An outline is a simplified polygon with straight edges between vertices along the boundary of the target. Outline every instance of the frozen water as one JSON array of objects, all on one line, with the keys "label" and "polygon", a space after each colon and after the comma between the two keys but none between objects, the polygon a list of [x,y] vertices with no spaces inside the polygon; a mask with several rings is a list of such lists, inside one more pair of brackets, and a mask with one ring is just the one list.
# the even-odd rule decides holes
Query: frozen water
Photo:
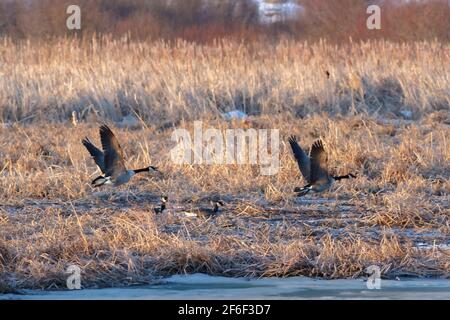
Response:
[{"label": "frozen water", "polygon": [[368,289],[364,279],[323,280],[304,277],[251,279],[218,277],[201,274],[194,274],[185,276],[177,275],[166,279],[162,284],[124,288],[92,289],[69,291],[26,291],[21,295],[7,294],[0,297],[0,299],[181,299],[193,300],[198,299],[430,299],[437,300],[441,299],[450,300],[450,279],[417,279],[381,280],[381,289]]}]

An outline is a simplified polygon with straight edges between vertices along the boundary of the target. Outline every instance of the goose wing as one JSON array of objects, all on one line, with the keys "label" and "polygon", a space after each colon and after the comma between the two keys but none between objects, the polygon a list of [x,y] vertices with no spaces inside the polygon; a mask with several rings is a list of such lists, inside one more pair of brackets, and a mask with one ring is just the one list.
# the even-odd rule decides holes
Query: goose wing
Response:
[{"label": "goose wing", "polygon": [[97,165],[103,173],[106,173],[105,162],[104,160],[104,156],[103,152],[99,149],[98,149],[87,137],[82,140],[82,143],[86,148],[94,160]]},{"label": "goose wing", "polygon": [[123,152],[121,147],[118,141],[109,127],[103,124],[100,128],[100,135],[105,161],[104,159],[106,172],[104,173],[108,176],[115,176],[120,174],[126,171],[126,169],[123,158]]},{"label": "goose wing", "polygon": [[296,137],[294,136],[289,137],[289,142],[295,158],[298,164],[298,166],[303,176],[308,183],[310,183],[310,159],[308,156],[302,149],[297,142]]},{"label": "goose wing", "polygon": [[320,181],[318,180],[327,179],[328,175],[327,163],[328,161],[327,155],[324,149],[323,142],[320,140],[316,140],[313,144],[310,151],[311,165],[311,182]]}]

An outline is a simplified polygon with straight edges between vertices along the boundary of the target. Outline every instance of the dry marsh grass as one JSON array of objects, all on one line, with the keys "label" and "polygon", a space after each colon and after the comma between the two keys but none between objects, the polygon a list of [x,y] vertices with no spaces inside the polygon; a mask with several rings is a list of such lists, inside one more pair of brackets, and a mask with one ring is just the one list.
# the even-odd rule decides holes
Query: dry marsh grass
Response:
[{"label": "dry marsh grass", "polygon": [[339,47],[323,42],[312,44],[290,41],[281,41],[276,43],[262,42],[247,44],[224,40],[218,41],[213,45],[200,45],[181,41],[171,44],[162,41],[148,42],[135,42],[128,39],[114,40],[107,37],[101,37],[91,40],[78,40],[27,41],[16,43],[6,37],[0,43],[2,73],[0,79],[0,122],[37,120],[54,121],[67,120],[74,110],[80,120],[108,118],[117,121],[129,114],[138,115],[148,123],[160,123],[166,120],[173,122],[195,119],[202,116],[239,108],[250,114],[259,115],[287,112],[302,116],[312,113],[348,114],[363,113],[401,116],[404,110],[410,111],[413,119],[434,111],[448,110],[450,85],[448,79],[450,61],[449,44],[434,42],[396,44],[382,41],[343,45]]},{"label": "dry marsh grass", "polygon": [[[311,45],[287,42],[276,45],[245,46],[232,43],[223,43],[208,47],[179,43],[173,47],[160,43],[132,43],[113,41],[87,46],[65,42],[54,43],[55,47],[23,43],[15,45],[6,40],[0,45],[2,68],[0,96],[3,124],[0,130],[0,292],[28,288],[65,288],[67,266],[75,263],[82,268],[82,287],[121,286],[155,281],[159,276],[193,272],[248,277],[305,275],[330,278],[361,277],[368,265],[379,265],[385,278],[404,275],[450,277],[449,218],[450,170],[449,47],[438,43],[396,45],[384,42],[360,44],[338,48],[323,44]],[[225,128],[278,128],[281,136],[280,170],[276,176],[261,176],[255,165],[175,165],[170,159],[172,125],[192,129],[194,119],[203,119],[205,127]],[[136,177],[130,185],[114,190],[92,190],[89,184],[97,169],[79,140],[88,135],[98,144],[98,122],[110,122],[124,149],[128,166],[157,165],[164,174]],[[297,199],[291,191],[303,183],[286,141],[289,134],[297,134],[305,147],[320,136],[325,141],[333,173],[359,172],[359,179],[343,182],[324,194]],[[190,219],[179,215],[180,211],[208,204],[209,200],[219,197],[227,203],[223,214],[213,220]],[[240,108],[252,115],[245,121],[225,122],[218,112]],[[167,214],[155,215],[153,211],[161,194],[169,195],[170,205]],[[121,128],[120,122],[129,112],[142,118],[135,128]],[[71,121],[72,110],[78,113],[76,124]],[[404,115],[404,110],[413,112],[411,118]]]}]

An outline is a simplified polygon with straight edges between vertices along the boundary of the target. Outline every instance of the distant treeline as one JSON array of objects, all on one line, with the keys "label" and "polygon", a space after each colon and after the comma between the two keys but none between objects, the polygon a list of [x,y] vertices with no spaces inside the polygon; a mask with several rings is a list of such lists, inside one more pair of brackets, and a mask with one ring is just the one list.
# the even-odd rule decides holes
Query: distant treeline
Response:
[{"label": "distant treeline", "polygon": [[[281,36],[312,40],[322,38],[339,41],[351,38],[355,40],[374,38],[384,38],[401,41],[434,39],[450,41],[450,6],[448,0],[413,1],[400,5],[398,1],[380,1],[382,10],[382,30],[368,30],[366,26],[367,15],[366,10],[368,5],[377,1],[357,0],[304,0],[299,2],[305,9],[304,14],[295,21],[278,22],[274,24],[266,25],[260,24],[257,4],[251,0],[78,0],[2,0],[0,4],[0,35],[6,35],[16,39],[75,35],[83,37],[94,34],[109,34],[116,36],[129,35],[133,38],[174,39],[180,38],[198,42],[209,42],[215,39],[228,37],[246,40],[265,38],[277,38]],[[82,17],[82,29],[78,31],[71,31],[66,28],[66,8],[72,4],[80,5]]]}]

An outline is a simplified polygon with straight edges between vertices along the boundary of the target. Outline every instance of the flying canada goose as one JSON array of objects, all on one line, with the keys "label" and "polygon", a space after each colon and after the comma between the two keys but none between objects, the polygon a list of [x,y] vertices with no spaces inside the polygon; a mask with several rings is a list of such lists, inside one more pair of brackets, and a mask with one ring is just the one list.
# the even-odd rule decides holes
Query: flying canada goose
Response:
[{"label": "flying canada goose", "polygon": [[224,206],[223,202],[219,200],[220,201],[214,201],[216,202],[211,201],[211,206],[212,204],[213,208],[199,208],[190,212],[184,212],[186,216],[193,217],[198,217],[206,219],[217,216],[220,212],[220,208]]},{"label": "flying canada goose", "polygon": [[161,199],[161,203],[160,207],[158,207],[154,208],[154,211],[157,215],[158,213],[162,213],[166,210],[166,206],[168,199],[168,197],[166,196],[162,196]]},{"label": "flying canada goose", "polygon": [[313,143],[311,147],[309,156],[305,153],[299,145],[295,136],[290,136],[289,142],[300,170],[303,176],[308,183],[307,185],[301,188],[295,188],[295,192],[301,196],[305,195],[310,191],[321,192],[329,188],[336,181],[344,179],[356,178],[355,174],[349,174],[341,176],[333,176],[328,173],[327,165],[328,159],[321,140],[318,140]]},{"label": "flying canada goose", "polygon": [[157,168],[153,166],[132,170],[127,170],[124,161],[122,148],[113,133],[107,125],[102,125],[99,130],[103,151],[99,150],[87,137],[81,141],[86,148],[103,174],[92,181],[92,185],[96,188],[105,184],[111,184],[115,186],[118,186],[128,182],[135,174],[142,172],[158,172]]}]

